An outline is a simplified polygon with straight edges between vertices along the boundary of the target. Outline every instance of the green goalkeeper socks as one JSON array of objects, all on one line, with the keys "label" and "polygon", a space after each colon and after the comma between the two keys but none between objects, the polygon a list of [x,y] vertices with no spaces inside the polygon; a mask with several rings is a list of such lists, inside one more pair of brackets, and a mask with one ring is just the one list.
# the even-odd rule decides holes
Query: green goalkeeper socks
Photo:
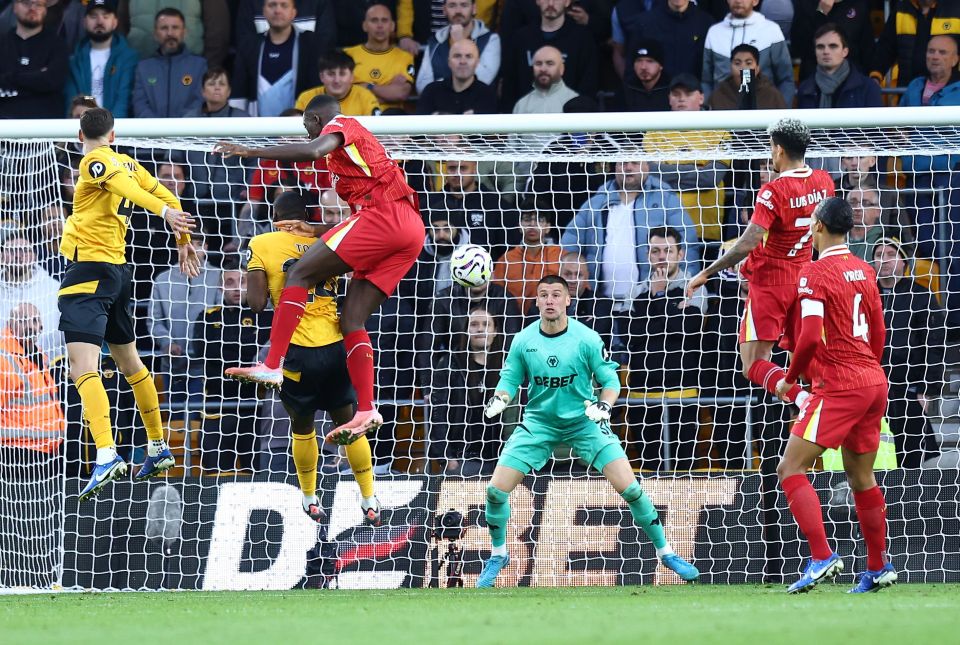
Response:
[{"label": "green goalkeeper socks", "polygon": [[487,489],[485,513],[493,547],[500,547],[506,544],[507,525],[510,517],[509,494],[489,485]]},{"label": "green goalkeeper socks", "polygon": [[638,482],[634,481],[621,495],[628,505],[635,522],[645,533],[657,549],[661,549],[667,546],[664,528],[660,520],[656,509]]}]

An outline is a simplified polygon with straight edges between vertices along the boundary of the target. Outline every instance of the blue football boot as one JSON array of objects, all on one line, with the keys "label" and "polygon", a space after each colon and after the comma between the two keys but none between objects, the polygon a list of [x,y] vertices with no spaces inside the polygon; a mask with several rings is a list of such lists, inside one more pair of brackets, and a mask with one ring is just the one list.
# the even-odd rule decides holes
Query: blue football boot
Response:
[{"label": "blue football boot", "polygon": [[861,574],[857,586],[849,590],[848,593],[867,593],[876,592],[884,588],[891,586],[897,582],[898,576],[896,571],[891,563],[886,563],[884,567],[878,571],[872,571],[868,570]]},{"label": "blue football boot", "polygon": [[97,496],[102,489],[109,483],[123,476],[127,471],[127,465],[123,459],[119,456],[115,455],[112,461],[101,465],[96,465],[89,481],[80,493],[79,497],[79,501],[84,501],[89,498]]},{"label": "blue football boot", "polygon": [[804,570],[803,574],[799,580],[788,587],[787,592],[792,594],[795,593],[804,593],[810,591],[820,582],[826,579],[832,579],[845,568],[840,557],[835,553],[825,560],[816,560],[811,558]]},{"label": "blue football boot", "polygon": [[686,581],[693,581],[697,580],[700,574],[699,570],[694,566],[675,553],[671,553],[663,556],[661,559],[662,564],[677,574],[681,578]]},{"label": "blue football boot", "polygon": [[135,476],[135,481],[143,481],[154,477],[175,466],[175,460],[169,448],[165,448],[155,456],[147,456],[142,466]]},{"label": "blue football boot", "polygon": [[476,588],[488,588],[493,587],[497,576],[501,570],[509,564],[510,560],[509,553],[505,556],[492,556],[487,560],[481,573],[476,582]]}]

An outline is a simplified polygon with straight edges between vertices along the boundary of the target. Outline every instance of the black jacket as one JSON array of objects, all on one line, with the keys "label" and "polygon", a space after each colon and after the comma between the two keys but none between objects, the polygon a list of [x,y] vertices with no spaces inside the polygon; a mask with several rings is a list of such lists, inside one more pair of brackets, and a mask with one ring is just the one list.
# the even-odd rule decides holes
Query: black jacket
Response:
[{"label": "black jacket", "polygon": [[462,114],[471,111],[476,114],[498,114],[498,109],[496,93],[490,86],[477,79],[466,89],[460,92],[456,92],[453,87],[451,77],[443,80],[431,82],[424,90],[417,102],[417,114]]},{"label": "black jacket", "polygon": [[934,397],[939,396],[943,383],[944,373],[946,321],[944,311],[930,291],[919,285],[912,278],[903,278],[891,289],[880,289],[887,332],[884,359],[891,391],[904,391],[908,389]]},{"label": "black jacket", "polygon": [[[238,99],[245,99],[252,102],[257,100],[259,60],[262,45],[267,37],[264,35],[253,38],[245,47],[239,47],[236,55],[231,87],[232,91],[231,98]],[[297,33],[299,39],[295,97],[302,92],[319,84],[318,57],[323,50],[318,49],[317,36],[312,32]]]},{"label": "black jacket", "polygon": [[[316,52],[312,57],[315,65],[317,56],[334,48],[337,43],[337,27],[338,21],[335,17],[338,7],[334,7],[334,0],[296,0],[297,15],[294,21],[294,27],[302,33],[312,33],[316,46]],[[235,28],[234,32],[238,55],[246,49],[259,43],[263,32],[257,29],[266,31],[267,24],[262,11],[264,3],[260,0],[239,0],[236,11]],[[318,84],[318,78],[314,76],[312,87]],[[364,3],[354,1],[357,6]],[[360,14],[360,24],[364,14]],[[236,80],[232,79],[235,85]]]},{"label": "black jacket", "polygon": [[955,24],[960,15],[960,0],[939,0],[934,8],[924,16],[916,0],[897,0],[874,47],[870,71],[884,76],[894,64],[898,65],[898,85],[902,87],[908,85],[914,78],[926,75],[926,48],[931,35],[955,33]]},{"label": "black jacket", "polygon": [[669,87],[670,77],[663,71],[654,87],[647,91],[631,72],[625,76],[629,79],[624,81],[623,91],[626,110],[641,112],[670,111],[669,96]]},{"label": "black jacket", "polygon": [[257,397],[255,385],[241,383],[224,377],[223,371],[228,367],[256,362],[259,350],[269,340],[272,311],[256,313],[248,307],[219,305],[207,309],[194,323],[189,350],[190,357],[202,360],[204,379],[204,392],[207,401],[223,400],[237,402],[242,399],[253,399]]},{"label": "black jacket", "polygon": [[484,190],[482,185],[475,191],[461,194],[449,192],[430,193],[425,201],[426,208],[422,209],[424,218],[428,224],[435,212],[445,212],[451,225],[468,230],[471,244],[477,244],[488,250],[493,258],[500,258],[509,247],[520,244],[519,225],[519,214],[508,207],[499,193]]},{"label": "black jacket", "polygon": [[[704,44],[707,32],[714,21],[710,15],[701,9],[696,4],[690,3],[686,11],[679,13],[670,9],[665,1],[659,1],[651,11],[640,14],[630,30],[626,34],[626,46],[625,57],[628,68],[626,76],[633,76],[631,68],[640,39],[652,39],[660,42],[664,50],[664,72],[671,77],[681,73],[689,73],[699,78],[702,73]],[[619,14],[627,3],[623,2],[617,5],[619,18],[625,29],[624,16]]]},{"label": "black jacket", "polygon": [[0,38],[0,118],[61,118],[63,114],[63,89],[67,81],[69,53],[63,40],[52,30],[45,29],[25,41],[13,29]]},{"label": "black jacket", "polygon": [[830,12],[826,15],[818,11],[819,0],[793,0],[795,12],[791,28],[790,49],[792,56],[801,59],[800,78],[806,78],[816,70],[816,59],[814,45],[814,34],[819,28],[828,23],[833,23],[842,29],[849,44],[848,60],[862,71],[867,70],[873,51],[874,42],[872,25],[870,15],[870,4],[868,0],[842,0],[834,4]]},{"label": "black jacket", "polygon": [[[849,76],[833,95],[832,108],[843,108],[882,107],[881,89],[878,83],[851,65]],[[800,83],[796,97],[798,109],[816,109],[820,107],[821,90],[817,87],[815,73]]]},{"label": "black jacket", "polygon": [[444,351],[440,353],[432,371],[429,390],[430,408],[430,427],[429,458],[437,460],[496,459],[500,450],[501,419],[487,420],[483,414],[484,403],[492,396],[495,385],[487,386],[497,378],[491,379],[487,368],[471,361],[465,352]]}]

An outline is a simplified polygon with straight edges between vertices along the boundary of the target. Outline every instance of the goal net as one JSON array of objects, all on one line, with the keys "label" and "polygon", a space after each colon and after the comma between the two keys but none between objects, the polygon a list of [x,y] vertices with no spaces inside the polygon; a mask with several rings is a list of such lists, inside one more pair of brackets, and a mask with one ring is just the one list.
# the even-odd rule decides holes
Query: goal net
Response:
[{"label": "goal net", "polygon": [[[760,186],[774,177],[765,127],[782,116],[798,117],[814,129],[807,162],[829,171],[856,214],[850,249],[878,268],[886,311],[889,402],[876,469],[887,499],[890,555],[904,582],[960,581],[957,346],[951,343],[960,322],[960,175],[960,134],[951,113],[924,108],[850,111],[393,118],[364,119],[416,188],[428,234],[421,260],[368,324],[375,351],[378,407],[387,422],[372,438],[377,494],[385,511],[379,527],[364,524],[358,491],[343,453],[322,445],[317,491],[329,519],[319,526],[304,515],[291,454],[290,424],[277,396],[223,381],[223,369],[262,358],[272,312],[254,313],[244,301],[243,258],[251,237],[272,230],[272,203],[283,190],[305,195],[311,221],[336,224],[350,213],[337,199],[323,162],[290,164],[214,156],[211,148],[220,138],[259,146],[303,137],[296,119],[139,120],[118,122],[116,148],[141,162],[199,218],[203,274],[190,281],[178,273],[172,238],[162,219],[135,208],[128,220],[138,350],[157,381],[167,436],[178,464],[165,478],[141,484],[125,477],[94,500],[78,503],[78,493],[89,477],[96,453],[67,364],[58,325],[57,290],[65,264],[56,251],[64,220],[70,215],[81,155],[74,121],[0,125],[0,260],[0,588],[203,589],[375,588],[472,585],[490,548],[483,512],[485,490],[500,450],[517,425],[523,406],[512,406],[494,423],[481,415],[514,334],[537,319],[532,287],[543,274],[559,273],[574,285],[572,314],[601,334],[624,384],[611,424],[663,519],[673,549],[696,564],[707,583],[779,582],[796,574],[807,551],[779,491],[775,468],[796,411],[749,384],[741,374],[737,338],[747,287],[733,271],[721,274],[691,299],[683,295],[684,282],[745,230]],[[512,559],[500,585],[667,584],[678,580],[661,566],[617,493],[577,455],[561,444],[545,466],[512,493],[508,543]],[[828,536],[850,571],[863,571],[866,557],[840,456],[828,451],[811,476],[824,504]],[[143,463],[145,434],[129,387],[105,348],[101,362],[119,453],[130,465]],[[470,290],[451,283],[448,259],[455,247],[481,245],[496,259],[493,282]],[[331,429],[329,417],[317,414],[317,436]]]}]

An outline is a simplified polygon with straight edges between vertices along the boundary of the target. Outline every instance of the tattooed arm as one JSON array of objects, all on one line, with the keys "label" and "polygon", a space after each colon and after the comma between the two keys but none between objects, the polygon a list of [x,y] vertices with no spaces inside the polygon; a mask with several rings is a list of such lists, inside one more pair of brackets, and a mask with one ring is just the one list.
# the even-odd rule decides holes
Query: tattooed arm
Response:
[{"label": "tattooed arm", "polygon": [[744,233],[724,255],[719,258],[689,281],[687,288],[687,294],[690,298],[694,292],[705,284],[711,276],[725,269],[735,266],[748,256],[750,252],[760,244],[768,230],[755,223],[751,222]]}]

